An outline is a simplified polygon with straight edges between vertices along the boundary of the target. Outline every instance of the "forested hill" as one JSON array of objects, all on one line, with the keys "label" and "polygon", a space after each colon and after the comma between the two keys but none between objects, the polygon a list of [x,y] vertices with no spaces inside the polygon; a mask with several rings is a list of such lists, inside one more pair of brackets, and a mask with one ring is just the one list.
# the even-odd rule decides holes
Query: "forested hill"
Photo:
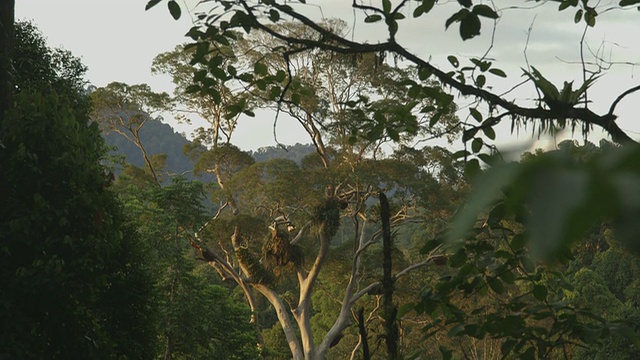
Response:
[{"label": "forested hill", "polygon": [[[167,154],[167,168],[170,173],[181,173],[193,169],[193,164],[188,156],[184,155],[183,150],[184,146],[189,142],[185,137],[180,134],[175,132],[172,127],[157,120],[150,119],[143,127],[140,132],[141,141],[149,155],[163,154]],[[124,155],[127,162],[136,166],[141,167],[145,166],[141,151],[135,145],[120,134],[112,132],[109,134],[103,134],[108,145],[115,146],[114,154]]]},{"label": "forested hill", "polygon": [[275,158],[287,159],[296,162],[297,164],[301,164],[302,159],[311,153],[313,153],[315,150],[312,144],[303,144],[297,143],[294,145],[288,145],[284,147],[274,146],[261,147],[255,151],[250,151],[249,154],[258,162],[265,162]]},{"label": "forested hill", "polygon": [[[193,162],[183,152],[184,146],[190,142],[182,135],[178,133],[169,125],[153,119],[148,121],[140,131],[141,140],[149,155],[167,154],[167,170],[173,174],[180,174],[193,169]],[[286,150],[281,147],[275,146],[262,147],[256,150],[247,152],[258,162],[262,162],[277,158],[289,159],[299,164],[303,158],[315,150],[311,144],[298,144],[285,146]],[[114,154],[124,155],[127,162],[139,167],[145,166],[140,150],[123,136],[117,133],[113,132],[109,134],[103,134],[109,146],[115,146]]]}]

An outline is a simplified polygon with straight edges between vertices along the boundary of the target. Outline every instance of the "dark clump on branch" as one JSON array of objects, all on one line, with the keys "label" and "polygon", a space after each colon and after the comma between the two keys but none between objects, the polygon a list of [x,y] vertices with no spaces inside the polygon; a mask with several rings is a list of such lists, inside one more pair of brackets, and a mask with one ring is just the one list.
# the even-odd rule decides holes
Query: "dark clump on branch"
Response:
[{"label": "dark clump on branch", "polygon": [[270,227],[271,235],[264,244],[262,250],[265,266],[270,269],[274,269],[277,267],[282,267],[291,263],[297,266],[302,266],[304,257],[302,250],[299,246],[290,244],[288,227],[279,224],[275,224]]},{"label": "dark clump on branch", "polygon": [[344,201],[331,197],[326,200],[323,204],[317,207],[314,212],[314,218],[318,227],[319,231],[323,232],[330,240],[336,234],[340,224],[340,209],[344,209]]},{"label": "dark clump on branch", "polygon": [[269,285],[274,283],[274,277],[272,273],[264,267],[256,257],[252,255],[249,249],[245,248],[238,248],[235,252],[238,261],[245,270],[247,274],[251,280],[260,284]]}]

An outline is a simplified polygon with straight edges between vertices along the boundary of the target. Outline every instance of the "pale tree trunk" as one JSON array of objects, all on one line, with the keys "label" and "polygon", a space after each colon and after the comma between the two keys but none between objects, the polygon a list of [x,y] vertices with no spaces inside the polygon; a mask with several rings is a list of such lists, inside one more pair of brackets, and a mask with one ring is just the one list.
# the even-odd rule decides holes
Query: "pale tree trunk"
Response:
[{"label": "pale tree trunk", "polygon": [[353,257],[350,277],[347,285],[345,289],[343,300],[340,312],[338,317],[320,344],[317,349],[318,358],[323,359],[331,344],[351,323],[351,309],[355,303],[363,294],[358,297],[354,297],[354,291],[359,274],[361,254],[366,250],[367,244],[365,240],[365,233],[363,230],[367,223],[366,217],[361,225],[357,214],[353,217],[355,227],[358,231],[354,242]]},{"label": "pale tree trunk", "polygon": [[302,343],[305,353],[305,359],[316,359],[316,353],[314,340],[310,322],[311,314],[311,296],[316,281],[329,250],[331,240],[325,231],[326,224],[322,224],[319,229],[320,247],[318,254],[311,269],[307,275],[302,269],[298,269],[298,277],[300,289],[298,305],[293,312],[293,314],[299,326]]},{"label": "pale tree trunk", "polygon": [[266,297],[265,298],[274,306],[279,321],[282,327],[291,352],[293,360],[310,360],[314,358],[305,357],[301,344],[294,331],[288,311],[283,301],[275,291],[263,285],[258,284],[254,284],[253,287]]},{"label": "pale tree trunk", "polygon": [[144,161],[154,180],[155,184],[159,187],[161,186],[160,182],[154,169],[150,159],[146,150],[143,145],[138,132],[137,130],[134,134],[135,140],[135,144],[141,151]]},{"label": "pale tree trunk", "polygon": [[388,359],[393,360],[398,359],[398,330],[396,322],[397,310],[393,302],[393,295],[395,282],[392,276],[392,244],[389,203],[385,193],[379,193],[380,209],[383,237],[383,278],[382,283],[383,289],[384,309],[385,331],[385,340],[387,347]]}]

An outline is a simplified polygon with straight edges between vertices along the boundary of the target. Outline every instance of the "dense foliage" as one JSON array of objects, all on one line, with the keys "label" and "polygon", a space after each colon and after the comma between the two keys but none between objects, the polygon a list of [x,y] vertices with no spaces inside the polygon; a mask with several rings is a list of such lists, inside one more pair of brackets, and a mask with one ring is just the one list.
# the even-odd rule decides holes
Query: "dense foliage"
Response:
[{"label": "dense foliage", "polygon": [[152,293],[146,257],[137,244],[139,239],[134,228],[127,226],[123,209],[110,188],[111,176],[101,164],[105,149],[98,126],[88,122],[89,102],[82,90],[85,67],[68,52],[47,48],[43,37],[31,23],[17,23],[14,62],[16,85],[13,108],[3,117],[0,130],[2,177],[0,186],[2,199],[0,234],[2,244],[0,255],[2,291],[0,298],[2,323],[0,333],[3,345],[0,358],[72,358],[78,356],[93,358],[108,358],[112,356],[126,356],[134,358],[149,358],[154,346]]}]

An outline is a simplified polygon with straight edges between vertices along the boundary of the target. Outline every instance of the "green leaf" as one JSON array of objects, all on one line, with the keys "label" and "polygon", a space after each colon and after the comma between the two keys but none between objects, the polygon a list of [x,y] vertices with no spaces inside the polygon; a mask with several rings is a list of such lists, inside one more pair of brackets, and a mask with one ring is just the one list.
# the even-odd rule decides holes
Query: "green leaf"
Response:
[{"label": "green leaf", "polygon": [[193,81],[196,82],[198,82],[202,80],[206,77],[207,73],[207,70],[199,70],[194,73]]},{"label": "green leaf", "polygon": [[530,217],[526,224],[529,230],[531,249],[531,253],[535,256],[546,258],[559,253],[562,248],[579,236],[581,231],[589,227],[594,219],[590,216],[575,216],[579,210],[584,209],[591,190],[588,174],[585,170],[561,169],[543,169],[535,174],[531,191]]},{"label": "green leaf", "polygon": [[429,240],[420,250],[421,255],[422,254],[426,254],[430,252],[442,244],[442,242],[438,239],[431,239],[433,240]]},{"label": "green leaf", "polygon": [[413,17],[416,18],[421,16],[424,12],[424,7],[421,5],[416,7],[413,13]]},{"label": "green leaf", "polygon": [[463,132],[462,141],[465,142],[466,142],[471,139],[475,136],[479,129],[478,127],[475,127],[468,129]]},{"label": "green leaf", "polygon": [[492,290],[498,294],[503,294],[505,290],[502,281],[494,277],[488,277],[487,279],[487,283]]},{"label": "green leaf", "polygon": [[414,309],[415,305],[414,303],[408,302],[410,303],[406,303],[399,307],[398,311],[397,312],[397,318],[401,318],[402,317],[406,314]]},{"label": "green leaf", "polygon": [[463,324],[459,324],[451,329],[448,333],[449,338],[450,337],[454,337],[459,336],[464,334],[464,326]]},{"label": "green leaf", "polygon": [[216,104],[220,104],[221,100],[221,95],[219,91],[214,88],[208,88],[207,90],[207,94],[212,97],[214,101]]},{"label": "green leaf", "polygon": [[514,284],[516,279],[515,276],[512,271],[504,271],[497,276],[506,283],[509,284]]},{"label": "green leaf", "polygon": [[472,6],[472,0],[458,0],[458,3],[463,6],[467,8]]},{"label": "green leaf", "polygon": [[493,19],[497,19],[500,17],[499,16],[492,8],[487,5],[481,4],[474,6],[472,12],[477,15]]},{"label": "green leaf", "polygon": [[486,77],[483,75],[481,74],[476,77],[476,85],[480,88],[482,88],[486,83]]},{"label": "green leaf", "polygon": [[423,0],[422,5],[423,8],[424,6],[424,13],[427,13],[431,11],[435,4],[437,0]]},{"label": "green leaf", "polygon": [[[466,206],[456,213],[454,217],[451,229],[447,235],[447,242],[458,242],[475,224],[479,214],[484,211],[502,195],[502,188],[519,176],[523,169],[520,164],[511,163],[493,167],[488,171],[482,174],[474,182],[474,188],[479,189],[483,189],[482,191],[474,192],[467,202]],[[479,165],[476,160],[476,165],[479,169]]]},{"label": "green leaf", "polygon": [[622,0],[619,2],[619,6],[628,6],[638,4],[640,4],[640,0]]},{"label": "green leaf", "polygon": [[461,9],[461,10],[457,12],[447,19],[445,23],[445,29],[449,29],[448,28],[452,23],[461,21],[461,20],[469,14],[469,10],[465,9]]},{"label": "green leaf", "polygon": [[384,0],[382,1],[383,7],[383,11],[385,14],[389,14],[391,11],[391,1],[389,0]]},{"label": "green leaf", "polygon": [[467,262],[468,258],[467,254],[464,249],[460,248],[456,253],[449,257],[449,266],[454,268],[458,268],[465,264]]},{"label": "green leaf", "polygon": [[580,8],[576,13],[574,17],[574,21],[576,24],[579,23],[582,18],[583,12],[582,8],[581,10]]},{"label": "green leaf", "polygon": [[268,69],[267,65],[264,64],[259,62],[256,62],[254,65],[254,73],[258,74],[259,75],[265,75],[268,73]]},{"label": "green leaf", "polygon": [[506,211],[504,202],[500,202],[499,204],[493,207],[489,213],[487,220],[487,223],[491,225],[496,225],[505,217]]},{"label": "green leaf", "polygon": [[190,94],[197,93],[201,91],[201,87],[198,85],[189,85],[185,90],[186,93]]},{"label": "green leaf", "polygon": [[480,160],[489,165],[493,164],[492,163],[492,159],[493,161],[495,158],[488,154],[484,153],[480,153],[477,155]]},{"label": "green leaf", "polygon": [[501,349],[502,359],[507,358],[507,356],[511,351],[517,343],[517,341],[513,339],[508,339],[501,345]]},{"label": "green leaf", "polygon": [[438,112],[432,116],[430,120],[429,125],[431,127],[435,125],[439,120],[442,115],[442,113],[440,112]]},{"label": "green leaf", "polygon": [[472,154],[465,150],[460,150],[451,155],[451,158],[455,160],[462,158],[464,158]]},{"label": "green leaf", "polygon": [[382,16],[378,14],[373,14],[375,15],[368,15],[364,20],[365,23],[373,23],[381,20],[382,18]]},{"label": "green leaf", "polygon": [[527,240],[525,236],[521,234],[518,234],[511,239],[510,245],[513,250],[516,251],[523,249],[526,244]]},{"label": "green leaf", "polygon": [[558,9],[559,11],[563,11],[564,10],[570,6],[571,6],[571,3],[567,1],[562,1],[559,5]]},{"label": "green leaf", "polygon": [[471,146],[473,153],[477,153],[481,150],[483,143],[482,139],[480,138],[475,138],[472,142]]},{"label": "green leaf", "polygon": [[465,17],[461,19],[460,24],[460,30],[459,28],[460,35],[463,40],[467,40],[472,38],[480,34],[481,24],[480,20],[477,15],[472,13],[468,13]]},{"label": "green leaf", "polygon": [[448,61],[456,68],[458,68],[459,64],[458,58],[452,55],[449,55],[447,58]]},{"label": "green leaf", "polygon": [[149,0],[145,7],[145,11],[150,9],[162,1],[163,0]]},{"label": "green leaf", "polygon": [[489,139],[494,140],[495,140],[496,135],[494,130],[493,127],[487,126],[486,127],[482,127],[482,129],[486,137],[487,136]]},{"label": "green leaf", "polygon": [[272,9],[269,12],[269,18],[272,22],[276,22],[279,21],[280,17],[280,13],[276,10]]},{"label": "green leaf", "polygon": [[174,0],[170,0],[167,5],[170,13],[174,20],[178,20],[181,16],[181,9],[178,3]]},{"label": "green leaf", "polygon": [[237,74],[237,70],[234,66],[230,65],[227,66],[227,71],[230,76],[235,77]]},{"label": "green leaf", "polygon": [[426,68],[421,68],[418,73],[418,76],[421,81],[425,81],[426,80],[432,75],[432,71]]},{"label": "green leaf", "polygon": [[488,70],[489,72],[490,73],[500,77],[505,78],[507,77],[506,73],[502,70],[497,68],[493,68]]},{"label": "green leaf", "polygon": [[588,8],[584,15],[585,22],[586,22],[589,27],[593,27],[595,26],[597,13],[594,9],[590,8]]},{"label": "green leaf", "polygon": [[522,352],[520,359],[527,360],[531,359],[532,360],[536,359],[535,358],[535,348],[533,347],[529,347],[523,354]]},{"label": "green leaf", "polygon": [[418,17],[431,11],[435,4],[436,0],[424,0],[420,6],[416,7],[413,14],[414,17]]},{"label": "green leaf", "polygon": [[465,325],[465,333],[470,336],[480,339],[484,338],[485,333],[486,333],[483,327],[477,324],[467,324],[469,325]]},{"label": "green leaf", "polygon": [[478,108],[470,108],[470,113],[473,118],[478,122],[482,122],[483,118],[481,114],[477,109]]},{"label": "green leaf", "polygon": [[534,271],[535,269],[535,264],[533,260],[530,257],[526,256],[520,259],[523,267],[525,271],[530,273]]},{"label": "green leaf", "polygon": [[470,178],[473,178],[481,172],[481,168],[478,159],[470,159],[465,166],[465,175]]},{"label": "green leaf", "polygon": [[293,93],[291,96],[291,100],[293,104],[298,105],[300,104],[301,98],[300,94],[298,93]]},{"label": "green leaf", "polygon": [[452,350],[450,350],[443,346],[440,346],[439,349],[442,355],[442,360],[451,360],[452,358],[452,354],[453,354]]},{"label": "green leaf", "polygon": [[546,286],[540,285],[536,284],[538,285],[535,285],[532,292],[534,296],[537,300],[542,301],[546,300],[548,294],[548,290]]}]

